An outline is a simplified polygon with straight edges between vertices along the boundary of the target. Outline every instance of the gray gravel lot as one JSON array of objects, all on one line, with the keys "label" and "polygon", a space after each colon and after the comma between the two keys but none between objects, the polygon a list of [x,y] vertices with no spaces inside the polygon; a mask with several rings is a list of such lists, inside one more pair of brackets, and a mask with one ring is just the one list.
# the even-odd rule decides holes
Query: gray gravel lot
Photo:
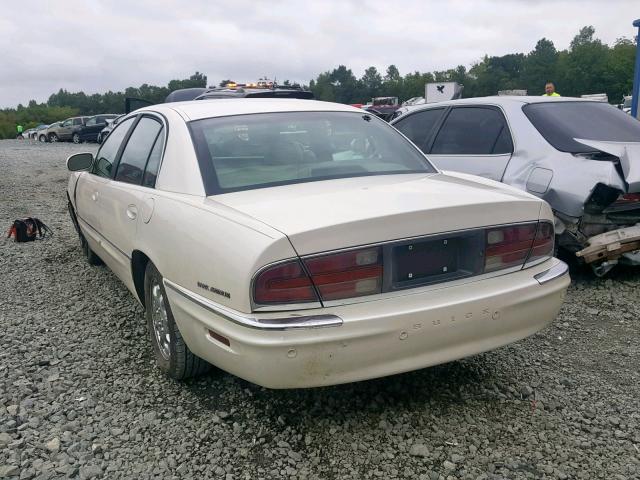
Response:
[{"label": "gray gravel lot", "polygon": [[619,269],[608,279],[597,279],[578,269],[558,320],[544,332],[509,347],[461,361],[390,378],[320,389],[284,391],[266,390],[218,371],[182,384],[165,378],[154,366],[141,307],[107,268],[87,265],[66,210],[66,156],[79,151],[96,151],[96,145],[50,144],[9,140],[0,142],[0,226],[7,229],[15,217],[38,216],[56,232],[53,239],[27,244],[0,241],[0,478],[78,478],[329,479],[540,479],[640,479],[639,271]]}]

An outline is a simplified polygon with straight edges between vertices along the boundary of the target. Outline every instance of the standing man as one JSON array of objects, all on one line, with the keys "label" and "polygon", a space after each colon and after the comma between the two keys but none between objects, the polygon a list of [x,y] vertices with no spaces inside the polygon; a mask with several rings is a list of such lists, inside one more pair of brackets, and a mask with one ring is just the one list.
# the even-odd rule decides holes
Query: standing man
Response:
[{"label": "standing man", "polygon": [[17,133],[16,138],[18,139],[22,139],[24,138],[22,134],[23,134],[23,126],[19,124],[18,123],[16,127]]},{"label": "standing man", "polygon": [[541,96],[552,96],[557,97],[562,96],[556,92],[555,91],[555,85],[551,82],[547,82],[545,85],[545,93]]}]

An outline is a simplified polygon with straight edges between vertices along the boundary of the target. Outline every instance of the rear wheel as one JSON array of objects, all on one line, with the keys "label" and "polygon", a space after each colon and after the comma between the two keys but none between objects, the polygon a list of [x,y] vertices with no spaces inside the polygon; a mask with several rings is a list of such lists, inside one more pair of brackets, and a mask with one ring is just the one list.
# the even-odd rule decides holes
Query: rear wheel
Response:
[{"label": "rear wheel", "polygon": [[38,139],[40,142],[45,143],[47,142],[47,139],[45,135],[43,134],[39,136]]},{"label": "rear wheel", "polygon": [[81,143],[81,139],[79,134],[78,133],[74,133],[72,136],[72,141],[74,144],[78,144]]},{"label": "rear wheel", "polygon": [[146,315],[149,333],[157,365],[166,374],[172,378],[180,380],[199,375],[208,371],[212,366],[192,353],[184,341],[176,324],[170,308],[161,275],[153,263],[148,262],[145,273],[145,297]]},{"label": "rear wheel", "polygon": [[49,133],[49,142],[53,143],[58,142],[58,137],[55,133],[51,133],[50,135]]}]

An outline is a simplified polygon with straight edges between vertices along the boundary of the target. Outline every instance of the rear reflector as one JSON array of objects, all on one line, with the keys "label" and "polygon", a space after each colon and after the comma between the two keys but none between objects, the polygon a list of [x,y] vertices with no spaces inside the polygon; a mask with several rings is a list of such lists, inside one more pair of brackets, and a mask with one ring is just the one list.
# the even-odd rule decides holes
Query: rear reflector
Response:
[{"label": "rear reflector", "polygon": [[537,224],[530,224],[502,227],[486,230],[485,266],[484,271],[489,272],[523,265],[529,254],[535,237]]},{"label": "rear reflector", "polygon": [[382,251],[380,247],[369,248],[309,258],[304,260],[305,264],[318,291],[322,300],[334,300],[381,293],[383,268],[382,263]]},{"label": "rear reflector", "polygon": [[254,301],[259,304],[272,304],[295,303],[319,301],[310,279],[297,259],[289,262],[284,263],[273,266],[262,271],[257,277],[254,284]]},{"label": "rear reflector", "polygon": [[218,333],[212,330],[208,330],[208,333],[210,337],[227,346],[228,347],[230,347],[230,340],[226,337],[225,337]]}]

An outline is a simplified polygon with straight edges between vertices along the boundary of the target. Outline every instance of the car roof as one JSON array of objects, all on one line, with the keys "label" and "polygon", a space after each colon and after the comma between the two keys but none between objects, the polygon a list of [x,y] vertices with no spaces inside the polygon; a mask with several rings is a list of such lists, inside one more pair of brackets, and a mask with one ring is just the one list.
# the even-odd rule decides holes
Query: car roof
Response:
[{"label": "car roof", "polygon": [[196,120],[204,118],[228,116],[234,115],[285,112],[321,111],[340,112],[353,112],[361,114],[365,112],[360,109],[343,104],[313,100],[258,98],[236,98],[232,99],[198,100],[155,105],[136,110],[136,112],[153,111],[161,113],[167,110],[174,110],[187,120]]},{"label": "car roof", "polygon": [[491,96],[466,98],[430,103],[426,103],[414,105],[408,105],[400,108],[403,113],[392,120],[392,124],[398,119],[405,117],[408,113],[426,109],[459,105],[496,105],[501,106],[512,105],[522,105],[538,103],[567,102],[580,102],[603,103],[592,99],[586,99],[574,97],[529,96],[515,96]]},{"label": "car roof", "polygon": [[492,96],[465,98],[450,100],[432,103],[428,103],[408,106],[406,107],[419,108],[445,105],[468,104],[497,104],[499,105],[513,103],[527,104],[534,103],[557,102],[572,102],[576,101],[587,102],[594,102],[594,100],[574,97],[554,97],[542,96]]}]

